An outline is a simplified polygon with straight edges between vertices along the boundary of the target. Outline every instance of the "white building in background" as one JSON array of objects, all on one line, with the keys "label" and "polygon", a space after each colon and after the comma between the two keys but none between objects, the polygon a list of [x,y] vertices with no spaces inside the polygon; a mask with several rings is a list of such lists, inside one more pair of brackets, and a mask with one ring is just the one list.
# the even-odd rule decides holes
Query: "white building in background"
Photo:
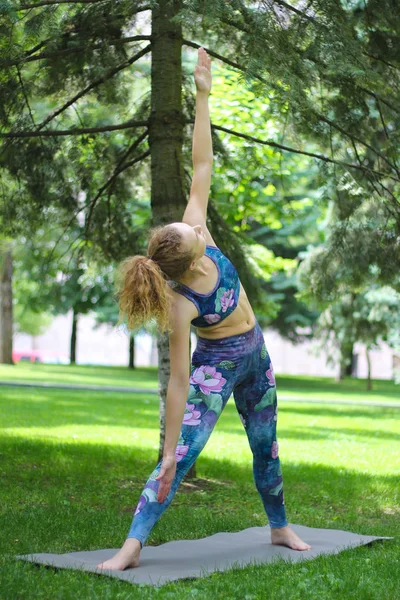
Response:
[{"label": "white building in background", "polygon": [[[128,364],[129,348],[129,339],[123,328],[117,329],[103,325],[94,329],[95,320],[91,314],[80,316],[78,321],[77,344],[77,364],[87,364],[123,366]],[[309,375],[335,377],[338,368],[327,365],[326,354],[321,351],[316,355],[316,342],[311,341],[296,345],[281,337],[277,332],[268,329],[263,332],[276,374]],[[53,359],[59,357],[68,362],[72,320],[72,311],[66,315],[57,316],[46,333],[35,338],[25,334],[14,334],[14,351],[24,351],[34,349]],[[399,366],[400,358],[383,342],[381,348],[370,352],[373,379],[392,379],[394,375],[394,368]],[[157,347],[155,339],[146,333],[135,337],[135,366],[157,365]],[[367,378],[367,363],[364,346],[356,343],[355,352],[357,359],[354,375],[361,378]],[[192,352],[196,344],[196,336],[192,333]]]}]

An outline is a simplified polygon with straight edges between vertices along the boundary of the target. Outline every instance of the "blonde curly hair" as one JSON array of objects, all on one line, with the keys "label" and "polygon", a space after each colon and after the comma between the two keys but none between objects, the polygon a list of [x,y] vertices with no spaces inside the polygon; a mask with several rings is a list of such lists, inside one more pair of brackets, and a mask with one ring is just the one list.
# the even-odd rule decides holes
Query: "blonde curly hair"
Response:
[{"label": "blonde curly hair", "polygon": [[119,265],[117,271],[117,296],[119,300],[119,319],[118,324],[122,323],[126,316],[128,330],[136,331],[150,321],[155,320],[158,330],[163,333],[171,331],[169,320],[169,297],[167,289],[167,280],[178,280],[189,267],[195,256],[195,251],[181,248],[183,239],[178,230],[170,225],[153,227],[150,231],[150,238],[147,250],[147,256],[137,255],[125,258]]}]

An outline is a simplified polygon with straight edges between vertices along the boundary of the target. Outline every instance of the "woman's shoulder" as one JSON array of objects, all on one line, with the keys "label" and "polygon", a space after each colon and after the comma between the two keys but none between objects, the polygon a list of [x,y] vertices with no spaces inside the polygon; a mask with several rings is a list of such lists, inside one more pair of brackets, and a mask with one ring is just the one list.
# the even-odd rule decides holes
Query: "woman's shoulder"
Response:
[{"label": "woman's shoulder", "polygon": [[170,303],[170,309],[171,313],[174,313],[174,319],[182,320],[182,322],[191,321],[198,316],[198,312],[195,306],[192,301],[191,301],[183,295],[174,290],[173,287],[168,287],[168,292]]}]

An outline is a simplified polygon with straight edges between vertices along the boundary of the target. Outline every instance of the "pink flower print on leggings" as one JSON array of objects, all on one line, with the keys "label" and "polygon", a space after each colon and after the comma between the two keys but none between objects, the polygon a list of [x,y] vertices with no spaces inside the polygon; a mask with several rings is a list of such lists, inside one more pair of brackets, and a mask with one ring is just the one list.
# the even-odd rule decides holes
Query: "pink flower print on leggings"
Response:
[{"label": "pink flower print on leggings", "polygon": [[178,445],[176,449],[176,453],[175,454],[177,463],[181,461],[186,455],[188,453],[189,447],[188,445]]},{"label": "pink flower print on leggings", "polygon": [[278,457],[279,445],[277,441],[273,441],[271,449],[271,454],[273,459],[275,459]]},{"label": "pink flower print on leggings", "polygon": [[268,379],[270,387],[271,386],[276,386],[276,382],[272,365],[271,365],[269,369],[266,371],[266,375]]},{"label": "pink flower print on leggings", "polygon": [[194,426],[200,424],[201,420],[200,422],[199,416],[200,418],[201,412],[199,411],[194,409],[195,405],[187,403],[184,415],[183,422],[184,425],[190,425]]},{"label": "pink flower print on leggings", "polygon": [[216,392],[220,392],[222,388],[226,382],[226,379],[222,377],[222,374],[216,370],[216,367],[206,365],[202,365],[194,370],[190,378],[190,383],[195,385],[199,385],[201,392],[207,395]]},{"label": "pink flower print on leggings", "polygon": [[222,308],[222,312],[226,312],[228,308],[234,304],[234,296],[233,298],[234,293],[234,289],[232,288],[231,290],[225,291],[220,299],[220,301]]}]

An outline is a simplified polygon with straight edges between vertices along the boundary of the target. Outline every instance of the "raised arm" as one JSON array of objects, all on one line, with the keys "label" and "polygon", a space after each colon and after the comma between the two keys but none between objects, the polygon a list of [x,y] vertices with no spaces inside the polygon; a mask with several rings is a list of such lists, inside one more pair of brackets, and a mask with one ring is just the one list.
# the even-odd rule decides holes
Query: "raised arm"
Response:
[{"label": "raised arm", "polygon": [[198,62],[194,71],[194,75],[196,86],[196,112],[193,136],[192,149],[193,175],[189,200],[182,221],[190,225],[202,224],[205,228],[206,223],[207,209],[211,180],[213,157],[211,130],[208,99],[211,88],[211,60],[206,51],[201,47],[198,51]]}]

